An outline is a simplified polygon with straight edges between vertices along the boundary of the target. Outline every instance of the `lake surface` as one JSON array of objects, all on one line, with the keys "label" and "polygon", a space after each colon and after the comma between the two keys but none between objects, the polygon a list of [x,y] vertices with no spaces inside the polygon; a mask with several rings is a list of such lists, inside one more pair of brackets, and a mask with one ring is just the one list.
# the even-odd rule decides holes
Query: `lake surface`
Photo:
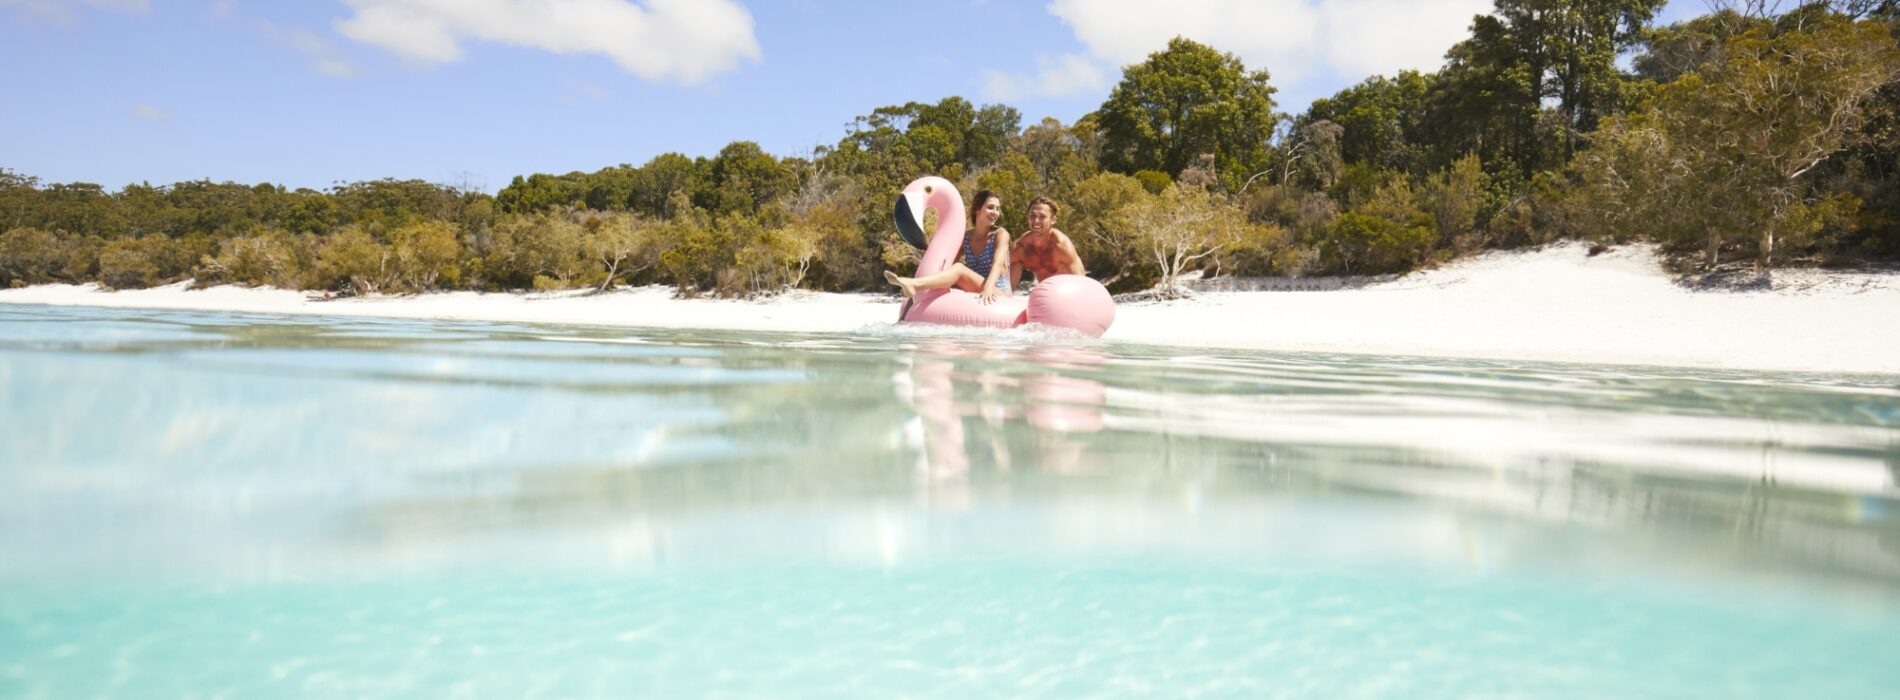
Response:
[{"label": "lake surface", "polygon": [[511,697],[1894,697],[1900,671],[1900,377],[1815,375],[1152,348],[1048,334],[876,326],[845,334],[790,335],[0,305],[0,697],[188,696]]}]

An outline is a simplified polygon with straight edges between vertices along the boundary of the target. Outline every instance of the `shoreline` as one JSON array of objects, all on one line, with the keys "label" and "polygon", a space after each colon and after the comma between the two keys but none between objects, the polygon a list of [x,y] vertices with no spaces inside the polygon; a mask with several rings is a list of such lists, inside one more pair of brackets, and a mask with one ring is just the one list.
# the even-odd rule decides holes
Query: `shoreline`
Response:
[{"label": "shoreline", "polygon": [[[1772,289],[1693,290],[1677,285],[1661,267],[1652,247],[1626,246],[1592,257],[1580,243],[1563,243],[1535,250],[1492,252],[1408,275],[1323,291],[1206,291],[1184,300],[1122,303],[1106,341],[1205,348],[1825,373],[1900,374],[1900,272],[1776,271]],[[676,299],[668,286],[625,288],[593,297],[580,290],[544,293],[439,292],[414,296],[308,300],[308,292],[226,286],[188,291],[184,282],[157,288],[108,292],[91,285],[44,285],[0,291],[0,303],[665,328],[791,332],[848,332],[895,321],[895,294],[794,291],[764,300]]]}]

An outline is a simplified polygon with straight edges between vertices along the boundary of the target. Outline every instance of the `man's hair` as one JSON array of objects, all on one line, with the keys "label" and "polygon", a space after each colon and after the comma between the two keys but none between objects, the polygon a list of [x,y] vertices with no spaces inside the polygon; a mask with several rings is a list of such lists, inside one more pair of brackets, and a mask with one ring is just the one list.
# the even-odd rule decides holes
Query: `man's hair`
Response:
[{"label": "man's hair", "polygon": [[1059,207],[1054,201],[1045,196],[1039,196],[1033,198],[1028,204],[1028,208],[1032,208],[1038,204],[1046,205],[1050,210],[1052,217],[1059,212]]}]

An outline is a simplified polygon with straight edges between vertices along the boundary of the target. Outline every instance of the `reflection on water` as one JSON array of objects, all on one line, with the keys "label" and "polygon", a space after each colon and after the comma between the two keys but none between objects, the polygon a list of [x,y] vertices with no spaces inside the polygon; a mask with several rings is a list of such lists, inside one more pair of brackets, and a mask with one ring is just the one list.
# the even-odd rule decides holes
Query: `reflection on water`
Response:
[{"label": "reflection on water", "polygon": [[460,557],[487,546],[485,537],[565,538],[620,531],[634,514],[673,537],[696,515],[776,509],[897,513],[1047,504],[1093,527],[1145,506],[1192,514],[1221,503],[1246,509],[1263,502],[1385,502],[1645,541],[1673,539],[1719,545],[1721,555],[1764,566],[1900,582],[1894,502],[1900,465],[1900,392],[1891,379],[1251,353],[1195,354],[1036,335],[882,327],[844,335],[788,336],[350,319],[331,322],[241,315],[0,307],[0,513],[25,527],[6,528],[6,576],[150,558],[140,566],[298,548],[382,560],[384,537]]},{"label": "reflection on water", "polygon": [[[1864,635],[1900,631],[1900,385],[1892,378],[1206,351],[1130,346],[1035,333],[874,326],[852,334],[785,335],[0,306],[0,594],[0,652],[81,645],[74,635],[194,624],[166,612],[208,605],[204,591],[239,585],[267,609],[282,595],[323,602],[297,617],[319,637],[371,597],[501,598],[531,610],[546,585],[594,600],[629,594],[654,621],[748,609],[758,596],[861,616],[836,590],[915,616],[965,617],[956,589],[969,575],[1011,595],[976,617],[1022,619],[1060,610],[1095,622],[1050,633],[1069,648],[1124,633],[1086,600],[1211,586],[1201,603],[1126,601],[1133,621],[1186,646],[1227,635],[1232,658],[1255,658],[1266,643],[1226,609],[1255,589],[1308,602],[1340,585],[1367,593],[1339,604],[1404,619],[1422,589],[1470,603],[1435,620],[1441,634],[1522,646],[1575,637],[1575,628],[1495,620],[1485,602],[1514,600],[1555,620],[1616,600],[1593,615],[1695,616],[1708,599],[1747,600],[1718,624],[1848,649],[1810,683],[1730,687],[1731,695],[1799,688],[1838,698],[1890,681],[1895,654],[1864,643]],[[56,696],[118,692],[33,669],[54,659],[37,651],[0,668],[0,696],[32,687]],[[1128,691],[1124,686],[1063,686],[1065,676],[1011,665],[1012,684],[940,685],[980,693]],[[646,678],[602,691],[771,693],[772,685],[670,685]],[[1764,613],[1772,597],[1864,620],[1853,628]],[[673,628],[669,640],[716,657],[746,643]],[[1431,696],[1573,687],[1449,682]],[[913,686],[933,658],[921,653],[887,670]],[[1329,627],[1299,645],[1356,644],[1365,635]],[[931,628],[953,656],[982,630]],[[297,670],[306,691],[377,694],[391,686],[313,685]],[[629,607],[542,612],[617,621]],[[868,621],[864,639],[834,643],[863,657],[881,633]],[[453,679],[481,664],[436,660],[431,672]],[[472,624],[408,610],[426,628]],[[623,586],[687,586],[701,592],[629,593]],[[78,611],[72,629],[46,623],[49,610]],[[1275,629],[1308,629],[1298,604]],[[1163,653],[1118,657],[1192,667]],[[406,580],[436,594],[377,591]],[[552,627],[525,638],[572,646]],[[1380,671],[1342,665],[1334,681]],[[134,612],[107,602],[157,597]],[[178,691],[225,686],[175,678]],[[789,648],[796,669],[825,667]],[[1253,679],[1215,665],[1206,678]],[[554,695],[601,693],[552,682]],[[845,695],[897,687],[868,680]],[[498,681],[487,694],[530,694]],[[1548,596],[1536,581],[1569,582]],[[1063,595],[1037,597],[1034,580]]]}]

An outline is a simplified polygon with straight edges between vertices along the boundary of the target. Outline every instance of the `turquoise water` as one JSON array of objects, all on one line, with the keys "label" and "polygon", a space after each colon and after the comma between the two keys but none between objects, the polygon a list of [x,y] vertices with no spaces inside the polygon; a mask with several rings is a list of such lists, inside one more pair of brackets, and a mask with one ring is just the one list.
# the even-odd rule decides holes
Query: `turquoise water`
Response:
[{"label": "turquoise water", "polygon": [[1156,349],[1049,335],[877,326],[841,334],[795,335],[0,306],[0,697],[186,696],[507,697],[1893,697],[1900,678],[1900,378]]}]

